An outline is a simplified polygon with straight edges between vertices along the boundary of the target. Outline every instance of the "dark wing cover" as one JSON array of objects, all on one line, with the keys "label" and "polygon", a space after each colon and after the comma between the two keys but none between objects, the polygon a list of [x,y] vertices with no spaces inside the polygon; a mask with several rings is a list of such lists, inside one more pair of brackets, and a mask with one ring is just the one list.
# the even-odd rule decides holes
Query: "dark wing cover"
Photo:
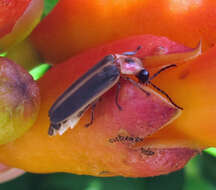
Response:
[{"label": "dark wing cover", "polygon": [[107,56],[81,77],[70,86],[56,101],[51,108],[49,112],[49,116],[52,123],[57,123],[62,121],[79,110],[82,106],[88,106],[94,99],[99,94],[106,92],[109,89],[115,84],[120,75],[119,69],[113,64],[114,60],[114,56],[110,55]]}]

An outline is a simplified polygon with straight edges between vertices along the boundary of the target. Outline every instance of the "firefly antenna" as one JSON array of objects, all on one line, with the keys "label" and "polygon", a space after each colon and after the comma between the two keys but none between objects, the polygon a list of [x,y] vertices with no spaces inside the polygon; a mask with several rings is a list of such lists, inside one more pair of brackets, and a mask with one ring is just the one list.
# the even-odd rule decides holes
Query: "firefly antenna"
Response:
[{"label": "firefly antenna", "polygon": [[[174,101],[170,98],[168,94],[152,83],[151,80],[158,76],[160,73],[172,67],[176,67],[175,63],[170,65],[166,66],[162,68],[151,77],[149,77],[149,72],[145,69],[144,68],[135,76],[138,78],[139,82],[138,84],[140,83],[145,84],[149,84],[158,91],[167,97],[172,104],[179,109],[183,110],[183,108],[174,103]],[[135,84],[135,81],[134,82]]]},{"label": "firefly antenna", "polygon": [[179,109],[183,110],[183,108],[174,103],[174,102],[168,94],[155,85],[150,81],[146,82],[148,83],[157,90],[167,97],[172,104]]},{"label": "firefly antenna", "polygon": [[179,109],[183,110],[183,108],[174,103],[174,102],[168,94],[164,91],[151,82],[151,80],[157,76],[162,72],[172,67],[176,67],[176,65],[174,64],[170,64],[172,65],[169,65],[165,67],[162,68],[151,77],[150,78],[146,83],[150,84],[151,86],[160,92],[167,97],[172,104]]},{"label": "firefly antenna", "polygon": [[178,65],[172,64],[170,65],[169,65],[165,67],[162,68],[154,74],[152,74],[154,75],[150,77],[149,81],[150,81],[157,76],[162,72],[172,67],[176,67]]}]

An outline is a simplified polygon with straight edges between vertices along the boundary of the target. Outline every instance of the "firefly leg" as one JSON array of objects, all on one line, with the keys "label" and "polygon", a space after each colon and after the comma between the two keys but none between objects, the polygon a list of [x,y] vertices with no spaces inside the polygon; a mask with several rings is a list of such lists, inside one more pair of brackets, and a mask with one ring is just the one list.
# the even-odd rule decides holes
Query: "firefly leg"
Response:
[{"label": "firefly leg", "polygon": [[122,111],[122,107],[120,106],[118,102],[120,89],[121,85],[120,87],[120,82],[118,82],[117,85],[117,89],[115,99],[116,104],[119,110]]},{"label": "firefly leg", "polygon": [[93,124],[94,118],[94,113],[96,105],[97,102],[93,104],[90,109],[91,111],[91,118],[90,122],[85,125],[85,127],[88,127]]},{"label": "firefly leg", "polygon": [[126,52],[122,53],[122,55],[131,56],[136,54],[138,50],[139,51],[142,47],[143,46],[138,46],[135,51],[130,52]]},{"label": "firefly leg", "polygon": [[135,86],[141,90],[148,96],[150,95],[150,93],[143,89],[141,85],[128,77],[121,76],[122,79],[123,77],[123,79],[128,81]]},{"label": "firefly leg", "polygon": [[52,126],[50,126],[48,131],[48,135],[51,136],[54,134],[54,130]]}]

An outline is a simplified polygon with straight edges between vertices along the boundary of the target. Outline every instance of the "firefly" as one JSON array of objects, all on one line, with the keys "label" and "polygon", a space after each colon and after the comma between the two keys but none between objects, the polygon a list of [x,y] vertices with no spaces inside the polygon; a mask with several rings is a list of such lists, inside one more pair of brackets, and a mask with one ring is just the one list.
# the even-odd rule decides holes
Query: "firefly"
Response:
[{"label": "firefly", "polygon": [[[167,97],[172,104],[179,109],[183,109],[175,103],[168,95],[168,94],[151,82],[157,75],[164,71],[177,65],[173,64],[164,67],[150,77],[149,72],[144,67],[141,59],[134,56],[141,47],[140,45],[135,51],[130,52],[126,52],[122,54],[113,54],[106,56],[82,76],[71,85],[62,95],[58,97],[54,104],[51,107],[49,111],[50,125],[48,133],[51,137],[57,133],[61,135],[69,128],[73,128],[79,121],[82,116],[86,111],[86,110],[91,109],[91,118],[90,122],[86,126],[86,127],[90,126],[93,122],[94,118],[94,109],[97,102],[103,94],[109,90],[115,85],[117,85],[117,89],[115,99],[116,105],[120,111],[122,108],[118,102],[118,97],[120,89],[120,78],[128,81],[144,92],[147,96],[151,94],[142,88],[143,84],[150,85],[155,89]],[[137,82],[128,77],[133,74],[139,80]]]}]

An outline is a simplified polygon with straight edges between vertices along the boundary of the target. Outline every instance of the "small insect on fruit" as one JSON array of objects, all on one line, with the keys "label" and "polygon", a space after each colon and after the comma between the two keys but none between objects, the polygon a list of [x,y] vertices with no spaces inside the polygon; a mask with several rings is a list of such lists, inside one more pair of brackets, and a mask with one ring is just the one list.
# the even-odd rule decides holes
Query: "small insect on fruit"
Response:
[{"label": "small insect on fruit", "polygon": [[[117,54],[109,55],[105,57],[98,63],[92,68],[77,80],[60,96],[52,106],[49,111],[50,122],[51,122],[48,133],[51,136],[57,133],[61,135],[69,128],[73,128],[78,122],[84,113],[88,108],[91,108],[91,120],[86,126],[92,125],[94,118],[94,110],[96,103],[102,95],[110,89],[116,84],[118,85],[116,96],[116,104],[119,110],[123,110],[122,109],[118,102],[118,98],[120,87],[119,79],[121,78],[128,81],[143,91],[147,95],[151,95],[142,88],[142,84],[150,84],[154,88],[166,96],[173,105],[179,109],[183,109],[175,104],[169,96],[163,91],[150,81],[163,71],[172,67],[174,67],[177,65],[172,64],[161,69],[151,77],[149,76],[149,72],[144,68],[141,59],[134,56],[141,47],[139,46],[135,51],[131,52],[126,52],[122,54]],[[137,82],[128,77],[130,75],[134,75],[138,78],[139,82]]]}]

